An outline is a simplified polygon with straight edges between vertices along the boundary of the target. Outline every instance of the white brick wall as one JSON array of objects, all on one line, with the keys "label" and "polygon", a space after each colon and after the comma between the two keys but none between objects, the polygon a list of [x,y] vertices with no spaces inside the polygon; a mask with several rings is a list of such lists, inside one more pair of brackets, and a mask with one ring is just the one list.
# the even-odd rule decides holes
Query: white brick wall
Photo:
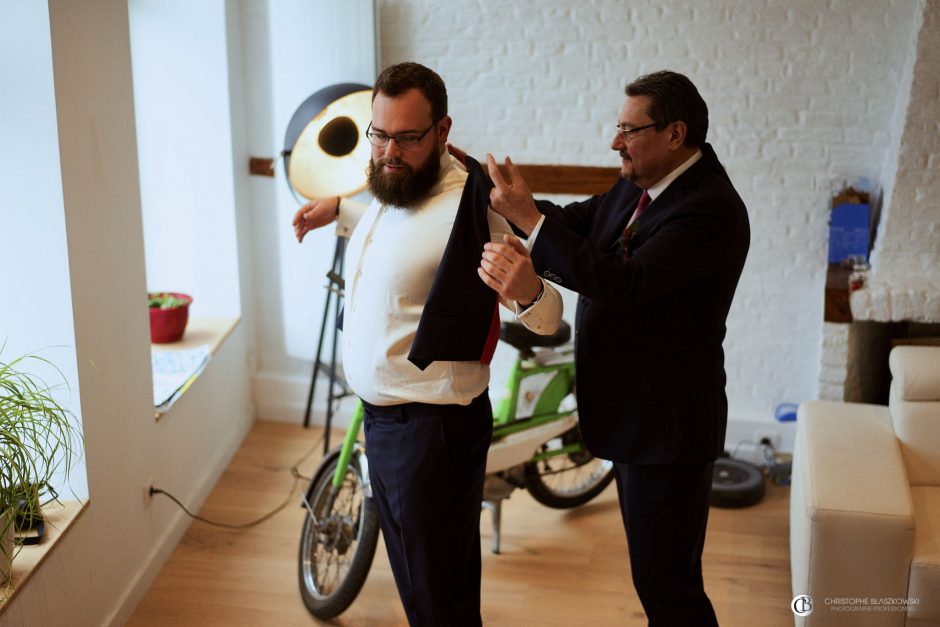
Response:
[{"label": "white brick wall", "polygon": [[937,48],[940,37],[940,0],[929,0],[916,43],[916,61],[912,63],[909,98],[900,122],[904,125],[896,149],[891,152],[887,167],[889,180],[885,191],[886,201],[872,258],[872,275],[869,288],[852,294],[851,305],[854,318],[884,321],[910,320],[940,322],[940,175],[940,122],[940,53]]},{"label": "white brick wall", "polygon": [[[749,208],[753,231],[751,252],[730,318],[726,346],[731,415],[760,415],[770,420],[776,403],[828,396],[831,390],[819,390],[822,337],[822,305],[827,239],[828,199],[833,188],[863,175],[879,187],[887,151],[897,145],[905,115],[896,113],[897,104],[906,105],[904,75],[920,23],[924,0],[789,0],[675,0],[601,0],[574,3],[569,0],[482,0],[460,3],[380,0],[381,66],[412,59],[436,69],[447,82],[454,121],[452,141],[477,156],[510,154],[516,162],[617,166],[617,158],[609,146],[625,83],[641,74],[666,67],[686,74],[697,84],[711,111],[710,139]],[[928,180],[911,190],[937,191]],[[940,119],[932,109],[923,124]],[[935,80],[931,97],[938,99]]]},{"label": "white brick wall", "polygon": [[846,381],[846,365],[849,344],[850,324],[825,322],[823,326],[819,395],[819,399],[837,401],[843,400]]}]

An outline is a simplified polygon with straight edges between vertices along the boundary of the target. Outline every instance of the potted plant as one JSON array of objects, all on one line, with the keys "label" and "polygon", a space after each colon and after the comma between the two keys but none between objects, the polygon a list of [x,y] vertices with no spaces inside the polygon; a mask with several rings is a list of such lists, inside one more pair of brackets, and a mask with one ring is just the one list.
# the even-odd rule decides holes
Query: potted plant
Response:
[{"label": "potted plant", "polygon": [[186,294],[175,292],[148,292],[148,302],[150,314],[151,342],[156,343],[165,343],[176,342],[182,338],[188,321],[188,308],[192,301],[192,297]]},{"label": "potted plant", "polygon": [[56,367],[47,360],[34,354],[25,355],[8,362],[2,360],[2,347],[0,347],[0,581],[8,580],[13,559],[16,552],[12,539],[17,527],[24,529],[32,528],[42,517],[39,500],[40,494],[49,490],[50,481],[55,474],[61,471],[67,476],[80,456],[82,444],[81,434],[74,422],[74,415],[54,398],[53,389],[37,376],[26,372],[28,365]]}]

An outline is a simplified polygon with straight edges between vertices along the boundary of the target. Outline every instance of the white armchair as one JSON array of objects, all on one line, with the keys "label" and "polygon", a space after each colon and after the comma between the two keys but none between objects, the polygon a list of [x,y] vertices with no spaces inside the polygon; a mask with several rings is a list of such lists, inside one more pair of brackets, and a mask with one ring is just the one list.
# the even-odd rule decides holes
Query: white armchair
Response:
[{"label": "white armchair", "polygon": [[[893,349],[889,359],[892,378],[889,406],[819,401],[805,402],[799,407],[793,465],[790,522],[792,594],[809,596],[813,611],[805,616],[796,616],[796,625],[808,627],[875,626],[940,627],[940,347],[904,346]],[[809,606],[803,601],[796,609],[806,610]]]}]

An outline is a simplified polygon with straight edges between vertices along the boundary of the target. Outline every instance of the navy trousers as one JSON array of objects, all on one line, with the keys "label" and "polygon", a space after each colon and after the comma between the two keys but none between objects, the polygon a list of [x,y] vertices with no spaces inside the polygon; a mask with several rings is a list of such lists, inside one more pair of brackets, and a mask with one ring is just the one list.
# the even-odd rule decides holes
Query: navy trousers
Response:
[{"label": "navy trousers", "polygon": [[486,456],[492,434],[492,409],[485,391],[468,406],[413,403],[383,407],[363,403],[366,446],[372,490],[392,570],[405,612],[412,627],[481,626],[480,605],[481,555],[479,529]]},{"label": "navy trousers", "polygon": [[616,463],[616,477],[619,497],[628,544],[633,582],[647,616],[650,627],[711,627],[718,625],[713,608],[703,586],[701,557],[704,545],[714,464],[637,465]]}]

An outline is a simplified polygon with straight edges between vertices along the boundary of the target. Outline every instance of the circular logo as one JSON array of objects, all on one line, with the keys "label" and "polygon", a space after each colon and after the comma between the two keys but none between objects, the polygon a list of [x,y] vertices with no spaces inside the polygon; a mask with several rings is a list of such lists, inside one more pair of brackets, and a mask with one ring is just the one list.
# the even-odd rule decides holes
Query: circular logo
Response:
[{"label": "circular logo", "polygon": [[813,610],[812,599],[809,595],[796,595],[791,602],[791,608],[794,614],[801,617],[811,614]]}]

